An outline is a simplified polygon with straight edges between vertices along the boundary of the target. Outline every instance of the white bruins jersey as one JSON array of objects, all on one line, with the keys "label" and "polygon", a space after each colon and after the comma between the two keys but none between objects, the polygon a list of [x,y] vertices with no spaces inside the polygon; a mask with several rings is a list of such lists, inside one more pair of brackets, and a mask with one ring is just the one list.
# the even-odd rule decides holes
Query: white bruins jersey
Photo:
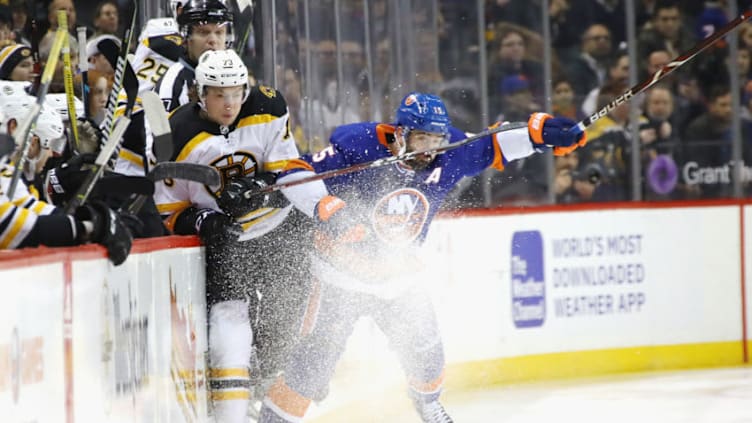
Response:
[{"label": "white bruins jersey", "polygon": [[[165,180],[156,183],[154,196],[159,212],[167,218],[166,226],[172,230],[179,214],[189,207],[208,208],[220,211],[215,199],[227,182],[236,177],[251,176],[260,171],[276,173],[278,177],[277,182],[288,182],[312,175],[312,166],[300,159],[294,138],[289,129],[287,104],[279,92],[271,88],[260,86],[253,87],[235,122],[230,127],[223,127],[202,118],[200,106],[191,104],[178,108],[172,115],[170,121],[175,146],[173,159],[178,162],[190,162],[214,166],[221,174],[221,183],[217,186],[206,186],[183,180]],[[245,233],[238,239],[245,240],[259,237],[272,230],[282,223],[294,206],[309,216],[313,216],[316,205],[328,193],[321,180],[281,190],[291,204],[280,208],[271,207],[259,209],[237,219]]]},{"label": "white bruins jersey", "polygon": [[[139,83],[138,93],[155,89],[156,84],[167,71],[179,58],[183,52],[183,39],[179,33],[176,21],[172,18],[157,18],[148,20],[139,37],[139,43],[134,54],[130,61]],[[119,173],[134,176],[143,176],[145,167],[143,161],[144,154],[150,163],[155,163],[151,147],[153,141],[147,119],[137,115],[142,112],[141,99],[137,97],[133,108],[131,126],[142,125],[145,132],[134,132],[135,128],[129,128],[125,135],[126,141],[120,151],[114,170]],[[127,101],[127,95],[124,87],[118,94],[115,118],[122,116],[125,112]]]},{"label": "white bruins jersey", "polygon": [[148,21],[140,34],[138,45],[131,60],[131,64],[139,81],[139,92],[153,89],[157,82],[178,59],[182,53],[183,40],[175,20],[171,18],[156,18]]},{"label": "white bruins jersey", "polygon": [[54,206],[39,200],[35,190],[29,191],[26,185],[19,180],[12,200],[7,195],[12,177],[13,167],[5,164],[0,171],[0,249],[13,249],[19,246],[32,230],[37,220],[37,216],[50,214],[55,210]]}]

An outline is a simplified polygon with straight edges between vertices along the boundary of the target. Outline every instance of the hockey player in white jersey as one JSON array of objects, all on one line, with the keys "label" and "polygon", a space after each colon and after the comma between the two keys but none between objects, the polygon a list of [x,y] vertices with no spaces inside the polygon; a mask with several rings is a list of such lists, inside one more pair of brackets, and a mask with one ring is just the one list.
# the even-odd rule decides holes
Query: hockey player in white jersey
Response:
[{"label": "hockey player in white jersey", "polygon": [[171,17],[150,19],[143,28],[139,36],[138,45],[130,61],[139,82],[139,93],[145,91],[154,89],[159,80],[173,64],[177,62],[182,54],[183,48],[183,39],[179,31],[176,20]]},{"label": "hockey player in white jersey", "polygon": [[[131,242],[130,232],[120,220],[119,216],[102,203],[92,202],[80,207],[71,215],[67,215],[60,209],[40,200],[38,192],[32,187],[28,187],[23,183],[18,183],[12,197],[7,196],[13,172],[12,158],[20,156],[20,150],[10,137],[15,131],[20,120],[26,117],[35,99],[24,91],[23,84],[16,87],[5,85],[0,99],[0,249],[11,249],[41,245],[52,246],[68,246],[91,242],[99,243],[106,247],[111,261],[117,266],[125,260],[130,250]],[[52,150],[60,150],[65,146],[61,118],[54,109],[45,106],[40,113],[35,127],[31,133],[32,138],[26,178],[39,169]]]},{"label": "hockey player in white jersey", "polygon": [[[335,223],[345,202],[329,195],[323,183],[315,182],[247,200],[241,195],[244,191],[279,181],[292,181],[312,174],[311,166],[300,160],[295,141],[288,127],[289,116],[285,100],[277,90],[265,86],[249,87],[247,67],[233,50],[209,50],[201,56],[195,71],[199,102],[179,108],[170,118],[174,144],[173,159],[178,162],[190,162],[214,166],[223,177],[220,186],[205,186],[182,180],[166,181],[155,186],[155,197],[158,208],[176,234],[199,234],[206,247],[206,268],[209,333],[209,381],[216,420],[220,422],[246,422],[251,378],[271,378],[283,368],[289,351],[296,340],[307,300],[309,271],[307,248],[310,244],[310,228],[313,221]],[[249,373],[252,341],[257,350],[259,375]]]},{"label": "hockey player in white jersey", "polygon": [[185,51],[182,57],[166,71],[157,84],[156,90],[163,101],[167,110],[171,111],[195,98],[193,91],[194,70],[198,59],[206,50],[220,50],[231,48],[234,38],[233,22],[234,16],[224,3],[217,0],[191,0],[182,6],[177,22],[185,43]]}]

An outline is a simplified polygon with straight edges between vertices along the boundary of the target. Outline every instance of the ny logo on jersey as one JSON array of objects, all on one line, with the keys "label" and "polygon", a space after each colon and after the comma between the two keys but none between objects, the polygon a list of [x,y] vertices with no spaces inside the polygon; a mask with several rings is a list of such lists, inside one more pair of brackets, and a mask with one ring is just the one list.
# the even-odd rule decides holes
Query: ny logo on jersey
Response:
[{"label": "ny logo on jersey", "polygon": [[421,234],[430,209],[429,202],[423,193],[415,189],[409,188],[403,188],[392,192],[381,198],[374,207],[372,217],[372,224],[375,232],[379,239],[388,244],[405,245],[415,240]]}]

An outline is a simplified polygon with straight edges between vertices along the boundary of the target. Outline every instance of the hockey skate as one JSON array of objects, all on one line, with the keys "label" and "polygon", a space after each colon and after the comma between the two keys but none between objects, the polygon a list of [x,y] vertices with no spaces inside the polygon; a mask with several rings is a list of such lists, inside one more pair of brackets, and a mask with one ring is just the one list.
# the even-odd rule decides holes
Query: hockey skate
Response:
[{"label": "hockey skate", "polygon": [[439,401],[435,400],[430,402],[425,402],[418,400],[414,400],[414,405],[424,423],[453,423],[452,419],[448,414]]}]

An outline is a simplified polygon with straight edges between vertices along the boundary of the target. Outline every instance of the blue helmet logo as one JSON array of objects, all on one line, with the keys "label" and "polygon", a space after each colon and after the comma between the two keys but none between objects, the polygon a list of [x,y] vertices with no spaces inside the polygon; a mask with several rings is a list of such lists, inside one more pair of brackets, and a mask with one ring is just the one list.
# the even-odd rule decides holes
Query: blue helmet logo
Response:
[{"label": "blue helmet logo", "polygon": [[450,120],[445,106],[442,100],[436,95],[414,92],[407,95],[402,101],[396,113],[397,125],[407,128],[409,130],[416,130],[447,135],[449,132]]}]

